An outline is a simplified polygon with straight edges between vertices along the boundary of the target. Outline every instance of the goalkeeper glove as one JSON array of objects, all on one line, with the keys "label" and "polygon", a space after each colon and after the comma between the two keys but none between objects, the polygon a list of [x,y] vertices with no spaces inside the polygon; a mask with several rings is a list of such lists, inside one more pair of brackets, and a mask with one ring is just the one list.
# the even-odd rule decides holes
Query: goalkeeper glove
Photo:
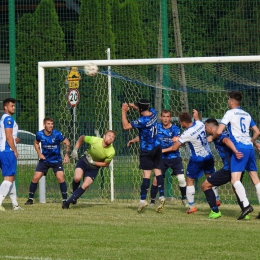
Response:
[{"label": "goalkeeper glove", "polygon": [[77,153],[78,149],[79,148],[74,148],[71,154],[71,158],[78,160],[78,151]]},{"label": "goalkeeper glove", "polygon": [[91,164],[95,165],[95,163],[92,158],[91,155],[86,152],[85,154],[87,161]]}]

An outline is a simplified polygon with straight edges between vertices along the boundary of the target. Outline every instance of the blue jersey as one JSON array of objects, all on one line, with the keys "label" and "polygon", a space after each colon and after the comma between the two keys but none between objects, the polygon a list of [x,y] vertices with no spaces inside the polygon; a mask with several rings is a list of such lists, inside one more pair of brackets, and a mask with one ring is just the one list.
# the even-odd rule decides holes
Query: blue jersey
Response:
[{"label": "blue jersey", "polygon": [[222,142],[224,138],[229,138],[229,133],[226,131],[224,131],[220,136],[220,137],[214,140],[215,147],[217,150],[222,160],[223,164],[223,165],[222,169],[226,170],[230,170],[230,161],[232,153],[231,149]]},{"label": "blue jersey", "polygon": [[9,115],[5,113],[2,117],[0,121],[0,151],[10,152],[12,150],[9,145],[6,139],[5,129],[7,128],[11,128],[13,130],[12,132],[15,146],[16,144],[15,140],[18,134],[18,126],[14,119]]},{"label": "blue jersey", "polygon": [[[158,123],[157,126],[157,139],[163,149],[173,146],[174,143],[173,138],[176,137],[180,136],[180,130],[177,126],[172,124],[170,128],[164,128],[163,124],[162,123]],[[165,159],[170,159],[180,157],[180,153],[178,149],[177,151],[171,151],[166,153],[162,153],[162,158]]]},{"label": "blue jersey", "polygon": [[36,133],[36,141],[42,144],[41,145],[42,154],[45,156],[46,160],[44,160],[44,162],[53,163],[51,164],[57,163],[62,161],[61,153],[60,148],[60,143],[64,141],[66,137],[62,135],[62,133],[58,131],[53,129],[52,134],[48,136],[46,134],[45,136],[44,130],[42,130]]},{"label": "blue jersey", "polygon": [[213,158],[207,139],[205,128],[205,125],[200,121],[195,121],[188,129],[183,132],[178,141],[182,144],[187,143],[188,143],[190,150],[190,160],[195,161],[204,161]]},{"label": "blue jersey", "polygon": [[156,109],[150,108],[149,110],[152,114],[149,116],[142,116],[136,120],[131,122],[130,124],[131,124],[133,128],[137,128],[139,130],[140,146],[141,151],[149,151],[154,150],[152,149],[160,144],[156,142],[157,134],[157,114],[155,110]]},{"label": "blue jersey", "polygon": [[231,109],[227,111],[221,121],[221,123],[227,126],[230,136],[231,141],[234,143],[235,147],[239,150],[239,148],[253,149],[253,145],[251,141],[250,133],[250,128],[251,128],[256,125],[254,121],[248,113],[240,108],[234,108],[236,109]]}]

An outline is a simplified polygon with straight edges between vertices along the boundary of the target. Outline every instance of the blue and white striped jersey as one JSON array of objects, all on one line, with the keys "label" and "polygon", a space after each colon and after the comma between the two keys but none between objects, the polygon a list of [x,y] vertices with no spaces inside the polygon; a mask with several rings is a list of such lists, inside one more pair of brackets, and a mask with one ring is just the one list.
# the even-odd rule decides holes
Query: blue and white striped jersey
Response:
[{"label": "blue and white striped jersey", "polygon": [[253,146],[249,132],[250,128],[256,125],[249,113],[246,112],[240,108],[234,108],[236,109],[231,109],[227,111],[221,121],[221,125],[222,124],[226,125],[229,132],[231,141],[233,142],[236,147],[237,148],[241,147],[242,148],[246,148],[253,149]]},{"label": "blue and white striped jersey", "polygon": [[2,117],[0,123],[0,151],[4,151],[7,152],[12,151],[12,150],[9,145],[7,141],[6,142],[6,138],[5,129],[8,128],[12,128],[13,130],[13,136],[15,145],[16,145],[15,140],[17,138],[18,132],[18,126],[14,119],[9,115],[5,113]]},{"label": "blue and white striped jersey", "polygon": [[207,137],[205,129],[205,125],[200,121],[195,121],[188,129],[183,132],[178,141],[183,144],[186,143],[189,145],[190,151],[190,159],[194,161],[203,161],[208,158],[212,157],[212,155],[207,139]]}]

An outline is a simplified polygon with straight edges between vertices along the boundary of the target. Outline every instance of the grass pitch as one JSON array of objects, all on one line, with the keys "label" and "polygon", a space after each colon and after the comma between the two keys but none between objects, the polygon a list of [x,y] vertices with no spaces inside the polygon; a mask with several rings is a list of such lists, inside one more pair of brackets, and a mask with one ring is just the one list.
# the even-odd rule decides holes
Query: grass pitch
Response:
[{"label": "grass pitch", "polygon": [[130,203],[86,203],[81,201],[76,205],[71,206],[70,210],[62,210],[60,203],[35,204],[30,206],[23,205],[26,199],[20,199],[20,205],[25,209],[21,211],[13,211],[8,200],[2,205],[6,207],[6,212],[0,212],[0,241],[0,259],[52,260],[112,259],[224,259],[260,259],[259,240],[260,220],[255,219],[260,210],[260,206],[254,206],[255,210],[250,216],[250,220],[236,221],[239,214],[239,207],[234,205],[221,205],[222,218],[214,220],[208,220],[209,208],[207,204],[199,204],[197,213],[187,215],[180,201],[167,202],[163,213],[156,213],[154,208],[147,208],[141,213],[137,213],[138,202]]}]

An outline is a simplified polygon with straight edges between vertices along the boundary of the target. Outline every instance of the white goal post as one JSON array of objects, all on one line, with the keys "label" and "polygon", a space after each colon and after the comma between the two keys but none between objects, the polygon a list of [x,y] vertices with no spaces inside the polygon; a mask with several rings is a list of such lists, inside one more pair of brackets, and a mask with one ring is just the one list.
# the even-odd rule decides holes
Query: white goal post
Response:
[{"label": "white goal post", "polygon": [[[209,57],[201,57],[179,58],[165,58],[143,59],[116,59],[112,60],[108,58],[107,60],[92,60],[70,61],[52,61],[38,62],[38,105],[39,109],[38,114],[38,126],[41,131],[43,124],[43,120],[45,116],[45,68],[50,68],[73,67],[71,66],[82,67],[89,63],[93,63],[99,66],[108,66],[108,71],[110,70],[110,66],[114,66],[145,65],[159,65],[182,64],[187,64],[210,63],[232,63],[255,62],[260,62],[260,55],[254,56],[243,56]],[[39,183],[39,199],[40,203],[46,203],[46,192],[45,177],[43,176]],[[114,198],[114,194],[111,194],[111,198],[112,202]],[[111,188],[111,193],[113,193],[113,186]],[[110,96],[109,104],[111,104],[111,98]],[[113,180],[111,180],[111,186],[113,185]]]}]

